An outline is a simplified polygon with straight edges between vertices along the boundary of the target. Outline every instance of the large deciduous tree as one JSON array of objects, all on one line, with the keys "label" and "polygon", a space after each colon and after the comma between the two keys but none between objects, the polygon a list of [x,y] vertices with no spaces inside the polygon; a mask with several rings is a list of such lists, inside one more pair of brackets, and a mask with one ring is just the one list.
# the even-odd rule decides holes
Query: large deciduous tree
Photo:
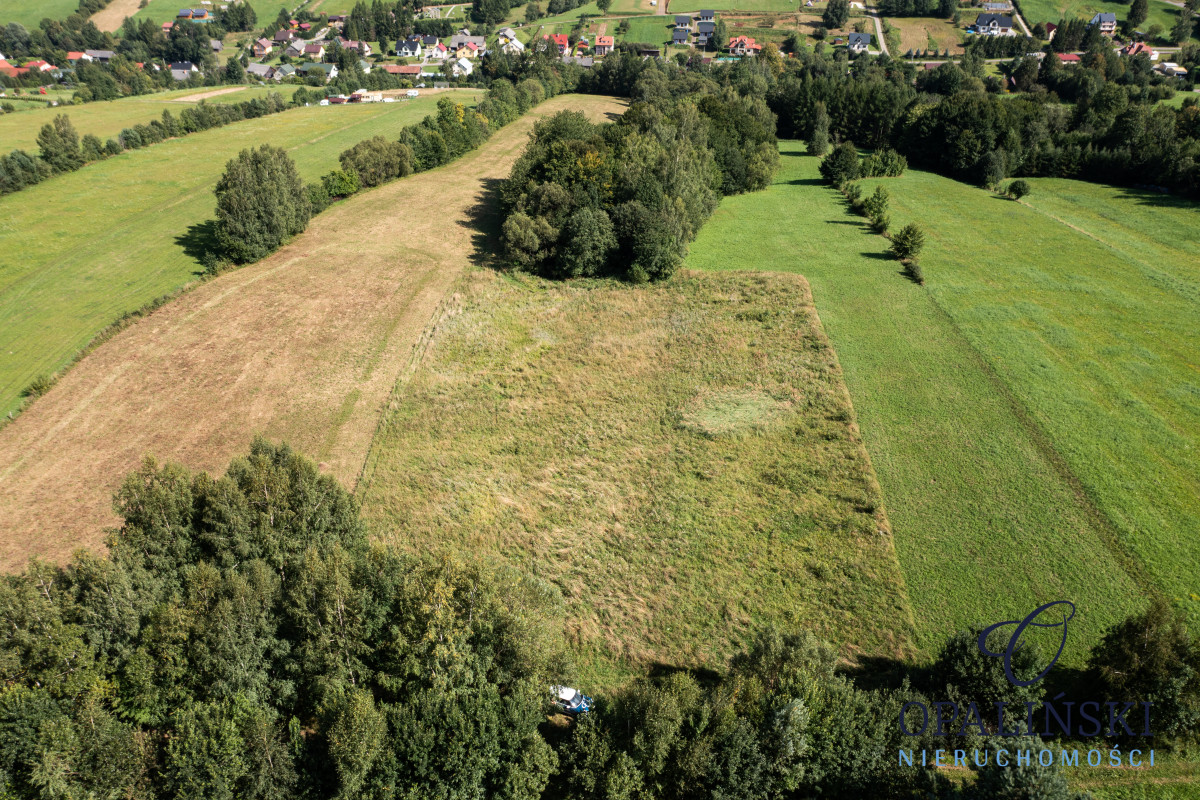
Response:
[{"label": "large deciduous tree", "polygon": [[305,229],[311,215],[311,207],[306,190],[296,170],[295,164],[284,150],[266,145],[256,149],[244,150],[227,164],[226,170],[216,187],[217,207],[216,236],[219,247],[226,256],[237,262],[248,262],[262,258],[277,248],[285,241]]}]

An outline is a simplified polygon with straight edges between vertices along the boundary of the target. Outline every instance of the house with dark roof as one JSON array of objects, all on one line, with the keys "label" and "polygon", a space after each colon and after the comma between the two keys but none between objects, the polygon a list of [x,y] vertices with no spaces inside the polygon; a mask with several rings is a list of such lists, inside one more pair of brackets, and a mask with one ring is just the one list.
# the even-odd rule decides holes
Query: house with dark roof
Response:
[{"label": "house with dark roof", "polygon": [[690,28],[693,19],[688,15],[676,15],[674,18],[676,28]]},{"label": "house with dark roof", "polygon": [[1102,34],[1107,36],[1111,36],[1116,32],[1117,20],[1115,13],[1107,12],[1102,12],[1094,15],[1088,26],[1097,26]]},{"label": "house with dark roof", "polygon": [[285,44],[292,41],[296,38],[296,34],[293,31],[285,29],[281,29],[274,34],[273,41],[279,44]]},{"label": "house with dark roof", "polygon": [[309,63],[301,65],[297,71],[307,77],[320,73],[322,73],[326,83],[337,77],[338,73],[336,65],[323,63]]},{"label": "house with dark roof", "polygon": [[871,35],[864,33],[850,33],[848,36],[848,50],[853,53],[857,54],[866,52],[871,42]]},{"label": "house with dark roof", "polygon": [[324,46],[320,44],[306,44],[303,49],[303,55],[308,58],[318,61],[322,60],[324,57],[326,52]]},{"label": "house with dark roof", "polygon": [[189,79],[195,75],[199,74],[199,70],[194,63],[187,61],[181,62],[173,62],[168,65],[168,69],[171,73],[172,77],[177,81],[184,81]]},{"label": "house with dark roof", "polygon": [[246,68],[246,73],[254,77],[265,80],[274,76],[274,68],[267,64],[255,63],[251,63]]},{"label": "house with dark roof", "polygon": [[253,43],[252,47],[252,51],[255,57],[260,58],[269,54],[273,51],[274,47],[273,42],[264,38],[260,38]]},{"label": "house with dark roof", "polygon": [[699,13],[701,23],[702,22],[711,22],[715,21],[715,11],[711,10],[701,10]]},{"label": "house with dark roof", "polygon": [[987,13],[978,15],[975,24],[975,29],[977,33],[988,35],[1010,35],[1012,31],[1013,21],[1011,15]]},{"label": "house with dark roof", "polygon": [[116,55],[114,51],[108,50],[86,50],[85,54],[95,61],[102,63],[107,63]]},{"label": "house with dark roof", "polygon": [[672,43],[676,45],[684,45],[688,44],[690,31],[686,28],[675,28],[673,31]]},{"label": "house with dark roof", "polygon": [[399,57],[413,58],[420,57],[423,51],[423,44],[421,39],[416,37],[411,37],[397,44],[396,53]]},{"label": "house with dark roof", "polygon": [[698,23],[695,39],[696,44],[703,46],[709,44],[715,32],[715,22],[710,21],[708,22],[702,22]]},{"label": "house with dark roof", "polygon": [[214,39],[209,39],[210,47],[213,52],[221,52],[223,49],[223,44],[220,40]]}]

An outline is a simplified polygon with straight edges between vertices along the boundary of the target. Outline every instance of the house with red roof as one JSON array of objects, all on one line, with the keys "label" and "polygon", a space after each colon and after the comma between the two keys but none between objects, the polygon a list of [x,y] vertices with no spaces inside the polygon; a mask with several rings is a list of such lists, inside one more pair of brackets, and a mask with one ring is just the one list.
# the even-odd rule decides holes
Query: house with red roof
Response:
[{"label": "house with red roof", "polygon": [[1081,58],[1078,54],[1070,53],[1057,54],[1059,61],[1064,64],[1081,64]]},{"label": "house with red roof", "polygon": [[740,56],[749,55],[754,55],[761,51],[762,45],[756,43],[755,38],[742,35],[731,37],[728,44],[728,49],[731,54]]},{"label": "house with red roof", "polygon": [[596,37],[596,41],[593,50],[594,56],[603,56],[609,54],[614,48],[614,36],[601,35]]},{"label": "house with red roof", "polygon": [[555,47],[560,55],[566,54],[570,47],[569,37],[565,34],[543,34],[544,45],[551,44]]},{"label": "house with red roof", "polygon": [[84,52],[80,51],[71,51],[67,53],[67,60],[73,63],[81,60],[89,62],[93,60],[91,56]]},{"label": "house with red roof", "polygon": [[260,38],[252,44],[252,51],[255,57],[260,58],[269,54],[273,51],[274,45],[272,41],[265,38]]},{"label": "house with red roof", "polygon": [[56,67],[43,60],[31,60],[22,65],[25,68],[29,70],[37,70],[43,72],[49,72],[58,69]]},{"label": "house with red roof", "polygon": [[1133,57],[1143,54],[1153,61],[1158,59],[1158,53],[1148,45],[1143,42],[1136,42],[1128,45],[1119,51],[1122,56]]}]

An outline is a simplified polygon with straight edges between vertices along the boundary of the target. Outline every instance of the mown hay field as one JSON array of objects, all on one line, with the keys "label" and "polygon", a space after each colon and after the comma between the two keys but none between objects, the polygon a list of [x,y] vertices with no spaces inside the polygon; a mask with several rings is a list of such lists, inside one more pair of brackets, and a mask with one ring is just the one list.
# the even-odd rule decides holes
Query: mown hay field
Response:
[{"label": "mown hay field", "polygon": [[814,312],[807,285],[799,276],[684,273],[664,285],[561,284],[473,272],[435,332],[424,361],[391,405],[372,447],[358,495],[376,536],[416,550],[443,549],[499,559],[539,575],[560,587],[569,608],[568,630],[590,685],[606,685],[657,666],[719,668],[759,625],[804,626],[853,654],[899,656],[913,651],[913,623],[876,484],[854,423],[839,367]]},{"label": "mown hay field", "polygon": [[[534,120],[569,107],[599,118],[621,111],[625,102],[605,97],[564,96],[549,100],[452,164],[402,179],[338,203],[313,219],[307,231],[264,260],[218,276],[131,325],[88,354],[48,392],[0,432],[0,568],[11,571],[35,555],[63,562],[76,547],[101,548],[105,527],[116,522],[110,500],[121,479],[147,455],[199,469],[222,472],[231,458],[245,452],[256,433],[289,443],[321,464],[321,468],[353,490],[381,413],[400,375],[420,349],[424,332],[456,278],[476,252],[477,215],[490,183],[507,174],[523,149]],[[323,154],[294,150],[308,177],[328,169],[338,150]],[[366,117],[355,141],[371,128]],[[230,128],[212,132],[229,136]]]},{"label": "mown hay field", "polygon": [[[1071,599],[1080,608],[1064,657],[1078,665],[1106,627],[1141,605],[1146,583],[1137,563],[1079,487],[1038,420],[1025,407],[1024,387],[1013,381],[1006,361],[993,361],[953,315],[990,303],[1001,323],[987,332],[1001,342],[1020,329],[1011,322],[1043,302],[1012,272],[1052,258],[1065,276],[1083,261],[1078,248],[1091,240],[1043,215],[947,179],[914,171],[887,182],[893,197],[893,227],[917,218],[930,233],[924,264],[927,287],[915,286],[884,253],[887,241],[869,231],[861,219],[848,214],[842,197],[819,180],[816,159],[804,155],[802,143],[781,143],[783,167],[773,186],[763,192],[726,199],[691,248],[690,267],[714,270],[775,270],[802,273],[812,285],[816,306],[842,364],[864,440],[880,481],[923,651],[930,654],[953,630],[1025,616],[1034,600]],[[1056,301],[1069,305],[1088,298],[1082,281]],[[1097,272],[1113,266],[1099,251],[1086,250]],[[1040,242],[1037,252],[1021,242]]]},{"label": "mown hay field", "polygon": [[168,111],[176,118],[183,109],[197,104],[203,95],[211,95],[204,98],[207,103],[233,103],[246,101],[275,92],[288,99],[295,90],[296,86],[262,87],[222,87],[236,90],[212,96],[213,89],[193,88],[77,105],[64,104],[56,107],[46,107],[0,116],[0,153],[7,153],[14,149],[24,149],[35,156],[38,151],[37,136],[42,126],[52,121],[57,115],[64,114],[69,117],[79,136],[91,134],[103,140],[116,137],[121,130],[161,118],[163,111]]},{"label": "mown hay field", "polygon": [[[306,181],[335,168],[340,151],[376,134],[393,135],[436,109],[436,94],[405,103],[300,108],[168,141],[93,164],[0,199],[0,381],[0,416],[19,406],[22,391],[38,376],[57,372],[98,332],[121,316],[193,280],[202,272],[201,259],[209,245],[205,222],[214,216],[213,189],[228,160],[243,149],[268,143],[288,150]],[[478,93],[458,92],[455,96],[473,103]]]}]

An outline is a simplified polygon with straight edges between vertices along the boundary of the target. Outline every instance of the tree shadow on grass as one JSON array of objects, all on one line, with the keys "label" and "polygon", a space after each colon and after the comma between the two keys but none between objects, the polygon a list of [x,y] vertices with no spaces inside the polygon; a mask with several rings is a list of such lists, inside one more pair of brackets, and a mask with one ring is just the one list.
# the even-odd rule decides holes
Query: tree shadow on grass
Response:
[{"label": "tree shadow on grass", "polygon": [[920,691],[927,691],[932,682],[929,667],[925,665],[919,665],[890,656],[869,656],[865,655],[856,658],[854,662],[841,670],[858,688],[872,690],[887,689],[894,690],[899,689],[907,677],[913,690]]},{"label": "tree shadow on grass", "polygon": [[690,667],[668,664],[661,662],[655,662],[650,665],[648,673],[649,677],[657,679],[665,678],[675,674],[682,673],[688,674],[700,685],[714,686],[720,683],[722,676],[720,672],[712,669],[700,667]]},{"label": "tree shadow on grass", "polygon": [[825,185],[825,181],[820,178],[808,178],[806,179],[796,179],[786,182],[790,185],[811,186],[818,186]]},{"label": "tree shadow on grass", "polygon": [[878,260],[893,260],[893,257],[889,254],[885,252],[864,252],[859,254],[863,256],[863,257]]},{"label": "tree shadow on grass", "polygon": [[[194,224],[188,227],[185,233],[177,237],[174,242],[181,247],[186,255],[202,265],[205,256],[210,253],[215,255],[219,253],[219,247],[216,236],[216,220],[208,220],[201,223]],[[201,266],[194,274],[200,275],[205,273],[205,268]]]},{"label": "tree shadow on grass", "polygon": [[504,269],[500,258],[501,246],[501,228],[503,221],[500,205],[500,190],[505,180],[496,178],[483,179],[475,204],[468,209],[467,219],[459,224],[473,231],[472,238],[473,250],[470,261],[475,265],[495,269]]},{"label": "tree shadow on grass", "polygon": [[1165,189],[1159,190],[1147,188],[1123,187],[1119,189],[1121,198],[1132,200],[1139,204],[1160,207],[1179,208],[1191,210],[1200,210],[1200,204],[1181,196],[1168,193]]}]

